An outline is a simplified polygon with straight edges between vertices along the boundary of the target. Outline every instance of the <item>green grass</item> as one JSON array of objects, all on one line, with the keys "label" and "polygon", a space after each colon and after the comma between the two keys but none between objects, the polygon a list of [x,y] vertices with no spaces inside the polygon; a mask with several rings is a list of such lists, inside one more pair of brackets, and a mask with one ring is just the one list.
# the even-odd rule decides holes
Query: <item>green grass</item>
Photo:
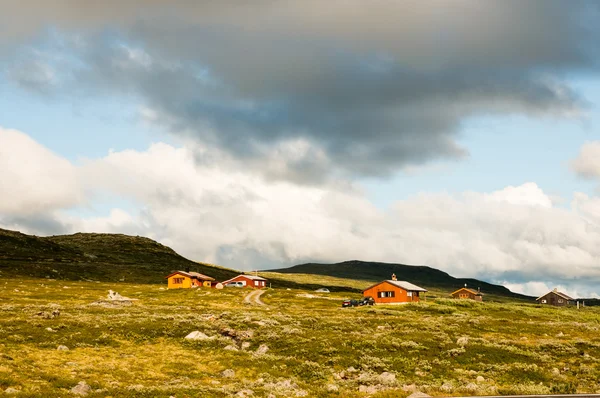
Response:
[{"label": "green grass", "polygon": [[[593,393],[599,391],[600,364],[600,308],[552,308],[520,303],[477,303],[430,297],[420,304],[340,309],[340,299],[357,296],[365,282],[296,276],[293,283],[311,285],[311,290],[276,288],[267,290],[263,296],[266,307],[243,304],[244,289],[204,290],[164,290],[165,285],[0,278],[0,389],[15,388],[25,397],[72,396],[69,389],[84,380],[93,388],[90,397],[189,397],[193,396],[224,397],[249,389],[258,397],[273,393],[277,396],[344,397],[374,396],[378,397],[407,396],[415,389],[437,396],[567,392]],[[111,308],[89,305],[104,297],[110,288],[137,300],[130,306]],[[312,285],[339,286],[355,290],[316,295]],[[189,341],[182,338],[195,329],[215,338],[205,341]],[[45,319],[35,314],[60,307],[60,317]],[[379,380],[382,372],[394,373],[396,379],[387,384]],[[263,356],[254,352],[263,344],[270,348]],[[224,377],[224,369],[233,369],[236,377]],[[70,351],[57,351],[58,345],[66,345]],[[238,351],[225,350],[231,345],[238,347]],[[249,349],[241,350],[242,343],[249,343]],[[236,340],[223,335],[236,333]]]}]

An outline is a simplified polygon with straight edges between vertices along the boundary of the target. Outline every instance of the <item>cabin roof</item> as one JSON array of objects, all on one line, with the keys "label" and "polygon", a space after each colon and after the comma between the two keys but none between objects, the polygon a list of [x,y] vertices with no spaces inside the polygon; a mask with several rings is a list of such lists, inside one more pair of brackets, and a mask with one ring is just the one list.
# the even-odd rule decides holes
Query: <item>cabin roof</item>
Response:
[{"label": "cabin roof", "polygon": [[363,292],[372,288],[376,286],[386,282],[398,287],[407,291],[426,292],[427,292],[427,290],[411,283],[410,282],[393,280],[385,280],[380,282],[379,282],[363,290]]},{"label": "cabin roof", "polygon": [[574,299],[564,293],[560,292],[555,289],[537,298],[536,301],[539,300],[544,297],[551,293],[553,293],[561,297],[566,300],[574,300]]},{"label": "cabin roof", "polygon": [[265,281],[267,281],[267,279],[257,276],[253,275],[241,274],[239,275],[222,282],[224,284],[229,282],[237,278],[242,277],[252,280]]},{"label": "cabin roof", "polygon": [[465,288],[467,287],[463,287],[451,293],[451,295],[453,295],[461,291],[461,290],[465,290],[475,295],[484,295],[481,292],[473,290],[474,289]]},{"label": "cabin roof", "polygon": [[214,281],[215,279],[213,278],[197,272],[176,271],[172,273],[165,277],[166,279],[169,278],[174,275],[178,274],[192,278],[201,280]]}]

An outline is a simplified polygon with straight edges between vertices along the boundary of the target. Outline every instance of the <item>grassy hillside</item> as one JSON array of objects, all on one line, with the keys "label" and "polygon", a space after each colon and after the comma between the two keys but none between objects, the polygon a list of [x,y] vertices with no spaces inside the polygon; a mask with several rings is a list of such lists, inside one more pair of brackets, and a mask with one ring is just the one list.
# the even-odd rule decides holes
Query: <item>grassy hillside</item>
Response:
[{"label": "grassy hillside", "polygon": [[191,261],[179,255],[170,248],[148,238],[114,234],[80,234],[45,237],[37,237],[0,229],[0,275],[74,280],[133,281],[144,283],[157,283],[164,282],[163,277],[174,270],[184,270],[188,268],[192,271],[208,274],[218,280],[224,280],[239,274],[236,271]]},{"label": "grassy hillside", "polygon": [[358,261],[354,260],[333,264],[308,263],[282,269],[269,270],[280,274],[303,274],[322,275],[353,280],[375,282],[390,278],[394,272],[399,280],[405,280],[430,290],[445,292],[453,291],[465,285],[474,289],[480,288],[483,293],[492,297],[506,297],[523,300],[531,300],[531,297],[511,292],[507,287],[492,284],[474,279],[464,278],[455,278],[444,272],[427,266],[415,266],[400,264]]},{"label": "grassy hillside", "polygon": [[[340,303],[347,293],[316,294],[309,290],[268,289],[262,297],[266,306],[244,304],[243,297],[250,289],[194,289],[168,290],[152,284],[115,283],[4,278],[0,276],[0,390],[18,391],[15,396],[38,398],[76,396],[69,391],[82,381],[92,389],[87,397],[224,397],[243,396],[262,397],[368,397],[379,398],[406,397],[416,390],[435,396],[459,396],[560,393],[599,393],[600,359],[599,308],[554,308],[514,303],[481,303],[444,299],[429,300],[418,304],[365,307],[342,309]],[[136,300],[130,305],[97,305],[110,288]],[[183,338],[194,330],[204,333],[209,339],[192,341]]]}]

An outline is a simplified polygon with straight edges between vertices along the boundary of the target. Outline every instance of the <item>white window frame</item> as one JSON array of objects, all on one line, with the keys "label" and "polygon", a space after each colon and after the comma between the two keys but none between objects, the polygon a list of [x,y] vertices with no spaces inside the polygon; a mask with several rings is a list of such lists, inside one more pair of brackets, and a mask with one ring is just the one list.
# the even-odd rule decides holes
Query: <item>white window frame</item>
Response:
[{"label": "white window frame", "polygon": [[413,295],[411,291],[407,291],[407,297],[412,297]]},{"label": "white window frame", "polygon": [[546,299],[542,299],[541,302],[542,304],[546,304],[547,302],[547,300]]}]

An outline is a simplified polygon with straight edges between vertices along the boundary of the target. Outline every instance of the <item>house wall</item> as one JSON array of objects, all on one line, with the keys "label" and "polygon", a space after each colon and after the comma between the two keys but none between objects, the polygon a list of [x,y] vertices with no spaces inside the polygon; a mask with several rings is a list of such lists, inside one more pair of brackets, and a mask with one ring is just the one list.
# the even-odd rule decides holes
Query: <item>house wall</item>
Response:
[{"label": "house wall", "polygon": [[[390,284],[386,282],[383,282],[363,292],[364,297],[370,296],[374,298],[375,303],[385,304],[386,303],[394,303],[415,302],[419,302],[419,292],[412,292],[412,297],[408,295],[407,291],[394,285]],[[379,292],[383,292],[386,291],[394,291],[394,297],[379,297]]]},{"label": "house wall", "polygon": [[570,304],[568,300],[565,299],[553,292],[549,292],[549,293],[539,299],[538,302],[540,304],[558,306],[567,306]]},{"label": "house wall", "polygon": [[469,299],[477,301],[482,301],[482,297],[481,295],[477,295],[465,289],[462,289],[452,294],[452,297],[458,299]]},{"label": "house wall", "polygon": [[[168,288],[170,289],[185,288],[191,288],[192,284],[192,282],[191,278],[185,276],[180,274],[175,274],[168,278]],[[176,278],[181,278],[183,279],[183,283],[178,284],[174,283]]]},{"label": "house wall", "polygon": [[240,275],[228,281],[228,283],[230,282],[234,282],[241,281],[246,283],[245,287],[262,288],[266,287],[267,282],[263,281],[264,282],[264,286],[259,284],[260,281],[256,281],[248,278],[243,275]]}]

